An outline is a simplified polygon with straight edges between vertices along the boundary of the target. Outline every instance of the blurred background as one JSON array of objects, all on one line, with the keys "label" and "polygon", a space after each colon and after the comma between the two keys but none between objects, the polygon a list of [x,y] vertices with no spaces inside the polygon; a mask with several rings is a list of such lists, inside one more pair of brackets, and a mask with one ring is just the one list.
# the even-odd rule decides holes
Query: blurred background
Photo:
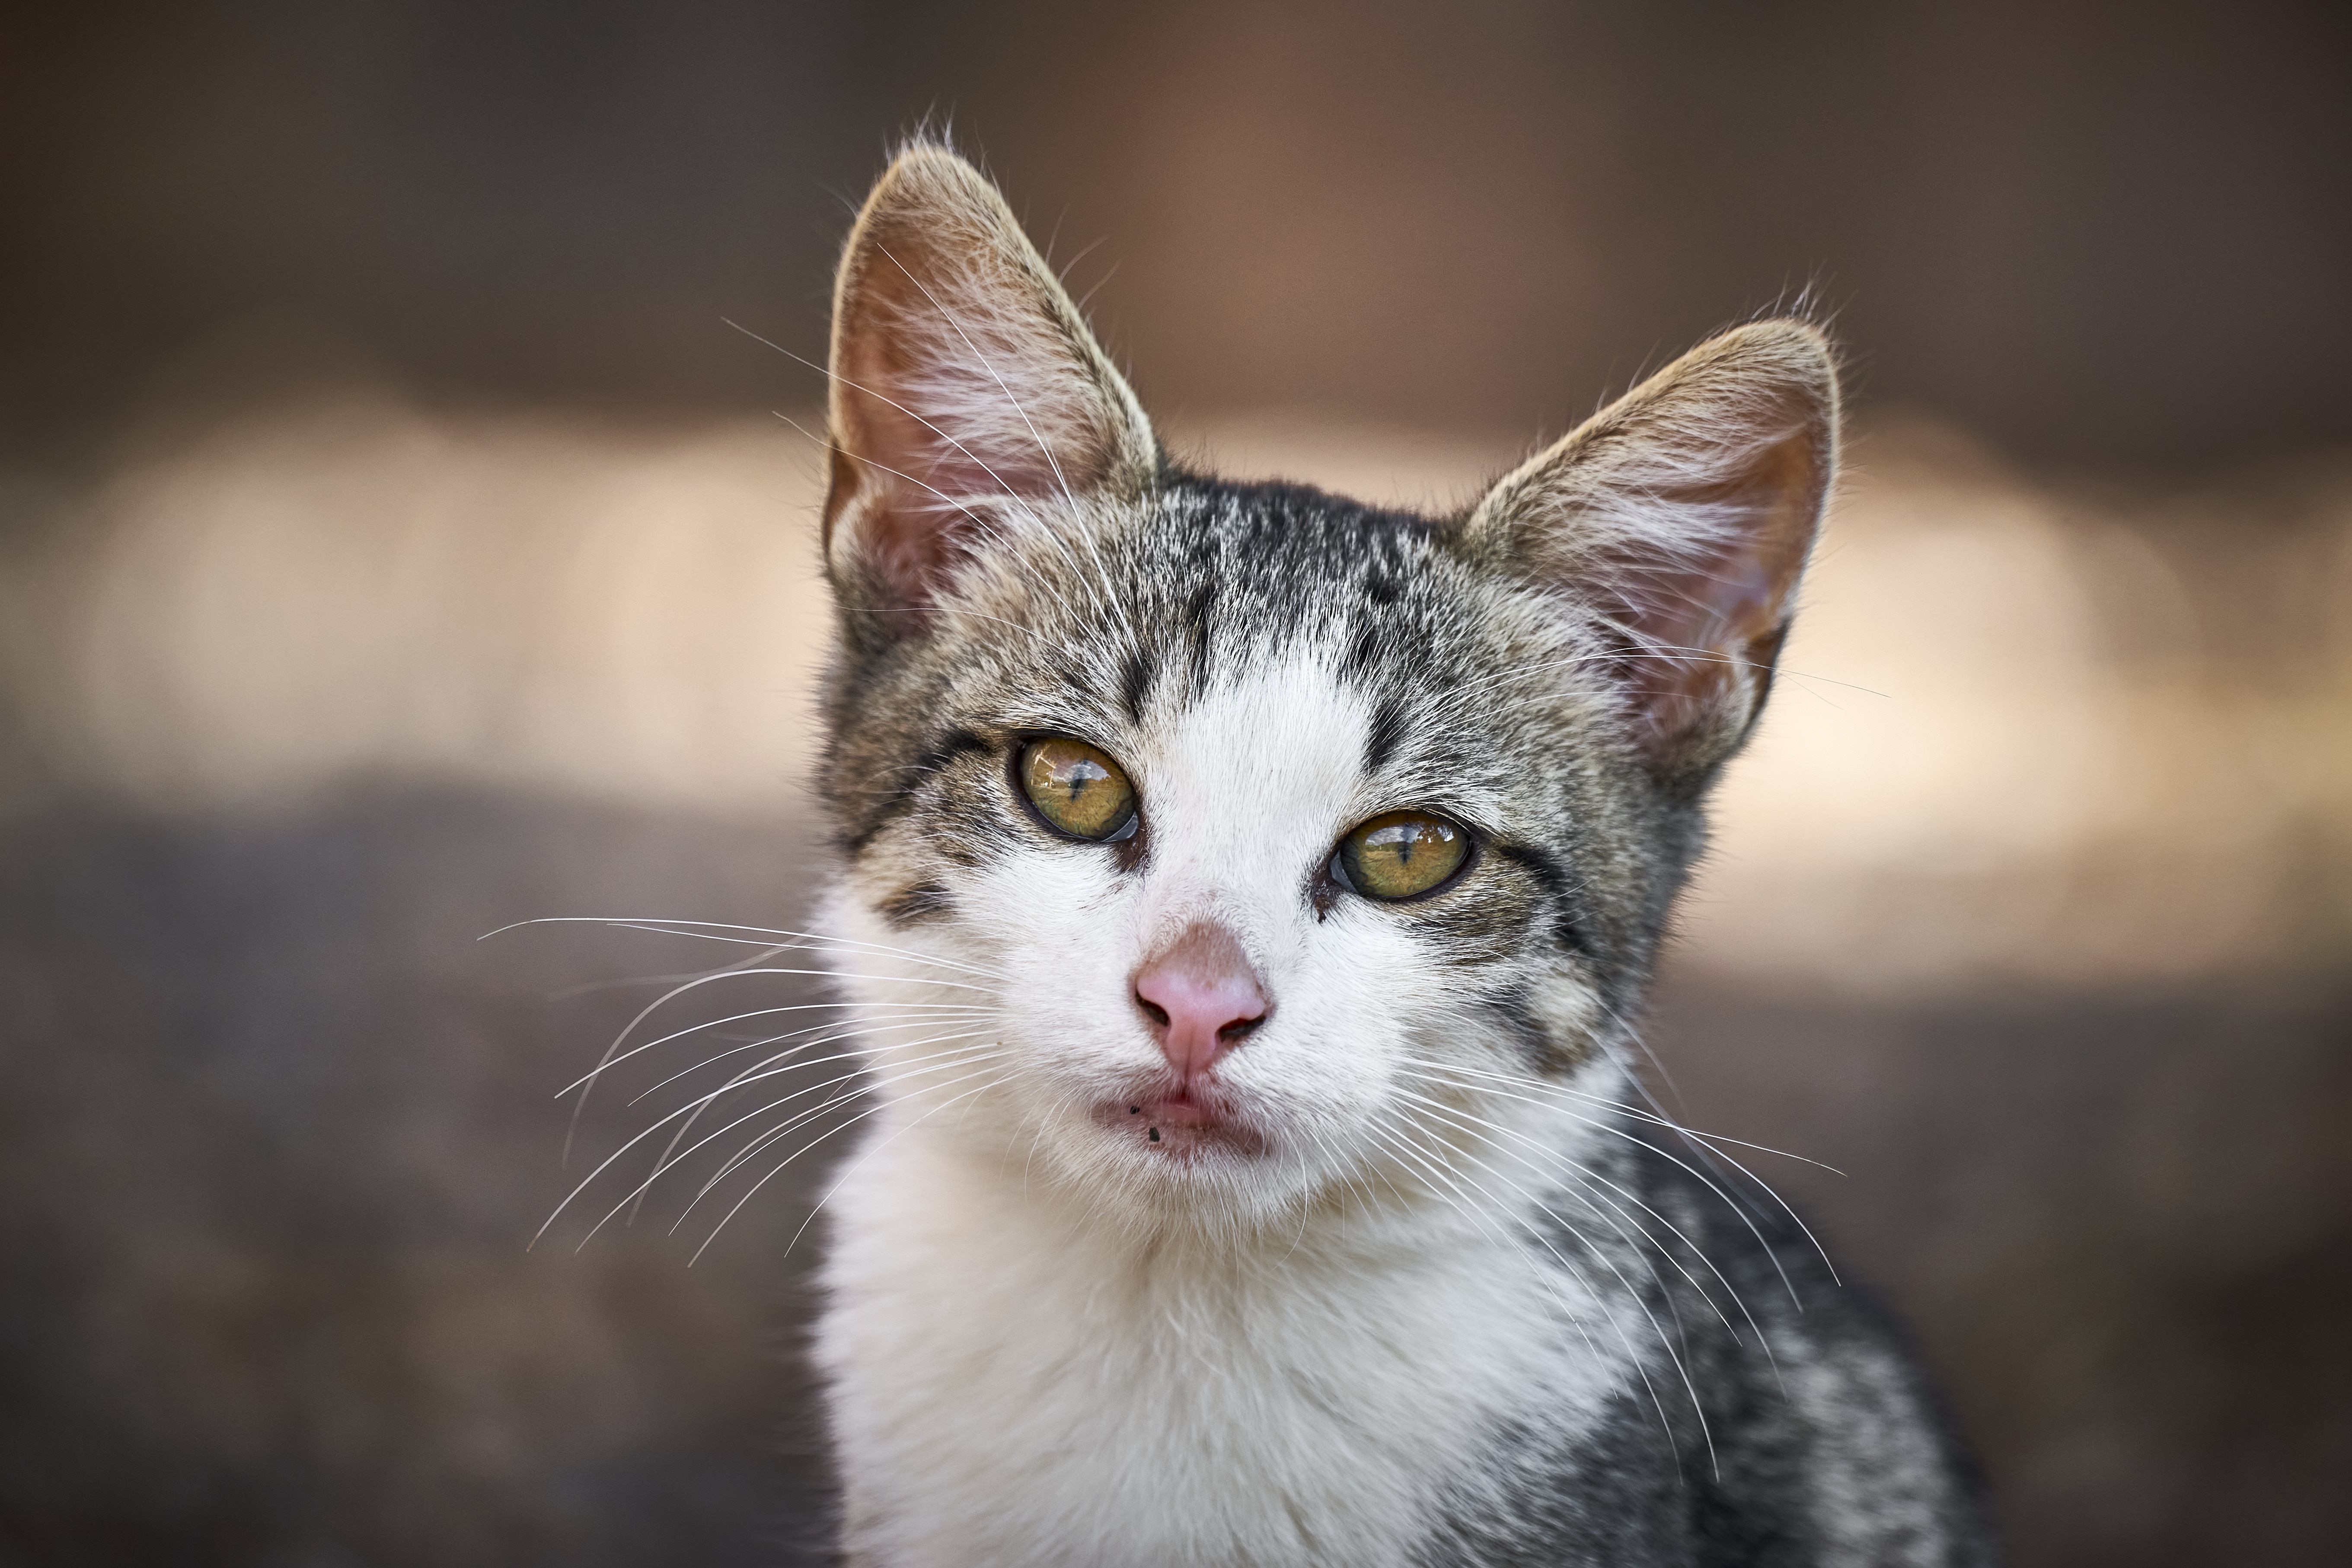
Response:
[{"label": "blurred background", "polygon": [[[1725,787],[1719,849],[1694,890],[1648,1026],[1667,1102],[1697,1126],[1827,1161],[1769,1171],[1913,1318],[1986,1462],[2021,1564],[2334,1562],[2352,1514],[2352,22],[2335,5],[1548,4],[1219,5],[200,2],[6,7],[0,15],[0,1563],[735,1563],[821,1559],[826,1474],[797,1350],[820,1170],[786,1172],[688,1268],[710,1217],[673,1198],[574,1249],[603,1205],[525,1247],[572,1184],[648,1119],[620,1094],[591,1103],[567,1169],[562,1089],[673,975],[715,962],[684,939],[567,925],[476,938],[533,916],[649,915],[793,926],[824,868],[803,779],[824,616],[810,552],[817,490],[814,374],[726,323],[821,358],[831,255],[892,139],[928,118],[998,174],[1181,450],[1221,466],[1444,507],[1717,326],[1800,296],[1833,316],[1850,353],[1857,437],[1772,715]],[[678,1025],[812,995],[773,975],[662,1014]]]}]

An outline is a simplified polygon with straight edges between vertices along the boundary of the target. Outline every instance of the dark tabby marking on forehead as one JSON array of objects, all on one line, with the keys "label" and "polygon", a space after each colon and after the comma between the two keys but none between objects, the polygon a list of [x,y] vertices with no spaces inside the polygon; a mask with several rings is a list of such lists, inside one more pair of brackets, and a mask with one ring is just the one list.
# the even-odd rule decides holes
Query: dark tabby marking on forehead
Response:
[{"label": "dark tabby marking on forehead", "polygon": [[1367,775],[1376,775],[1381,773],[1395,755],[1404,735],[1406,714],[1402,698],[1393,692],[1381,697],[1374,710],[1367,736],[1363,768]]},{"label": "dark tabby marking on forehead", "polygon": [[1129,648],[1122,668],[1120,695],[1122,710],[1130,722],[1139,725],[1143,721],[1145,702],[1157,673],[1158,664],[1151,649],[1139,645]]},{"label": "dark tabby marking on forehead", "polygon": [[[827,911],[852,1005],[938,1020],[872,1042],[877,1115],[845,1176],[824,1336],[854,1561],[880,1564],[1260,1563],[1270,1568],[1482,1568],[1591,1561],[1643,1568],[1989,1562],[1991,1542],[1964,1457],[1898,1332],[1837,1282],[1795,1219],[1731,1173],[1749,1151],[1664,1122],[1632,1069],[1643,999],[1681,888],[1706,845],[1705,796],[1763,708],[1839,456],[1837,368],[1826,340],[1803,321],[1753,321],[1702,344],[1444,517],[1370,506],[1295,483],[1231,483],[1179,464],[987,180],[941,148],[916,146],[892,166],[861,213],[836,283],[824,553],[839,611],[819,782],[845,856]],[[1137,803],[1132,837],[1103,842],[1054,828],[1017,776],[1027,742],[1080,740],[1126,773]],[[1451,824],[1445,877],[1370,885],[1359,831],[1412,813]],[[1173,1352],[1170,1326],[1217,1323],[1248,1331],[1190,1336]]]},{"label": "dark tabby marking on forehead", "polygon": [[1181,624],[1188,630],[1190,640],[1191,689],[1196,693],[1206,690],[1211,684],[1213,621],[1216,605],[1216,589],[1213,582],[1202,582],[1193,589],[1181,613]]}]

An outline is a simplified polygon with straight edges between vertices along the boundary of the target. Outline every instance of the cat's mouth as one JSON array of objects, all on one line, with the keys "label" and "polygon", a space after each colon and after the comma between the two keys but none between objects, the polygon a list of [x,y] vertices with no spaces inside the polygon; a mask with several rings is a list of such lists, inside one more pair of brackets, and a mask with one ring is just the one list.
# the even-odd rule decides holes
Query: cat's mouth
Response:
[{"label": "cat's mouth", "polygon": [[1213,1085],[1194,1084],[1184,1088],[1160,1088],[1096,1106],[1094,1120],[1108,1132],[1147,1153],[1183,1163],[1215,1153],[1247,1158],[1264,1155],[1267,1145],[1264,1134]]}]

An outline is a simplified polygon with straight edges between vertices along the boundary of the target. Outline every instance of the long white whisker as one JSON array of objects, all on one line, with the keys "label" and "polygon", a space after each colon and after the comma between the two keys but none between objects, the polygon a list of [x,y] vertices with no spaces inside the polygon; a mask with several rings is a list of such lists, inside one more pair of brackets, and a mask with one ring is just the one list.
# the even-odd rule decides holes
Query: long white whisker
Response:
[{"label": "long white whisker", "polygon": [[1476,1077],[1570,1098],[1591,1105],[1620,1110],[1637,1120],[1710,1145],[1719,1143],[1746,1148],[1805,1163],[1841,1176],[1847,1173],[1833,1165],[1791,1152],[1723,1135],[1702,1132],[1687,1128],[1656,1110],[1523,1074],[1504,1073],[1459,1064],[1413,1058],[1418,1066]]},{"label": "long white whisker", "polygon": [[[654,1177],[711,1141],[707,1137],[681,1154],[676,1152],[704,1111],[740,1089],[787,1070],[799,1070],[839,1061],[855,1061],[860,1065],[847,1073],[809,1089],[789,1095],[719,1129],[716,1136],[805,1093],[817,1092],[835,1084],[853,1081],[873,1068],[877,1047],[866,1046],[830,1056],[792,1062],[801,1052],[849,1037],[834,1037],[803,1043],[741,1068],[730,1079],[696,1101],[692,1114],[682,1123],[656,1163]],[[984,1027],[933,1036],[882,1048],[900,1053],[950,1040],[969,1038],[993,1032]],[[912,1060],[932,1060],[940,1054],[934,1052]],[[971,1023],[973,1019],[942,1019],[936,1022]],[[887,1079],[867,1087],[887,1087]]]},{"label": "long white whisker", "polygon": [[[1448,1124],[1470,1134],[1539,1177],[1556,1181],[1564,1177],[1583,1192],[1569,1194],[1610,1227],[1636,1254],[1642,1251],[1632,1234],[1602,1209],[1603,1205],[1638,1231],[1641,1239],[1675,1268],[1729,1331],[1738,1331],[1715,1303],[1706,1286],[1658,1242],[1644,1225],[1617,1202],[1597,1191],[1601,1178],[1578,1167],[1575,1162],[1535,1139],[1432,1098],[1405,1090],[1402,1097],[1444,1118]],[[1548,1168],[1503,1145],[1498,1133],[1542,1152],[1551,1163]],[[1704,1256],[1681,1231],[1636,1197],[1633,1201],[1681,1239],[1704,1259]]]},{"label": "long white whisker", "polygon": [[943,1017],[936,1012],[879,1017],[870,1015],[853,1020],[835,1020],[740,1044],[715,1054],[646,1088],[627,1102],[635,1105],[683,1079],[734,1056],[807,1035],[822,1036],[806,1043],[811,1046],[834,1043],[891,1030],[931,1026],[942,1022],[982,1022],[992,1016],[989,1011],[974,1009]]},{"label": "long white whisker", "polygon": [[[994,995],[994,989],[950,980],[843,973],[832,971],[761,966],[751,968],[725,970],[674,987],[642,1008],[607,1047],[597,1066],[600,1072],[636,1026],[662,1006],[690,991],[721,980],[763,975],[790,975],[916,984],[960,989]],[[567,1131],[562,1163],[568,1165],[569,1153],[593,1081],[593,1073],[581,1089]]]},{"label": "long white whisker", "polygon": [[781,928],[768,928],[733,922],[704,921],[656,916],[572,916],[564,917],[540,917],[510,923],[483,934],[481,942],[510,931],[542,924],[591,924],[684,936],[704,936],[706,940],[732,940],[704,935],[712,931],[740,931],[790,940],[774,944],[751,942],[748,945],[773,946],[776,951],[788,951],[801,944],[813,943],[908,960],[1002,981],[1009,978],[1000,972],[893,945]]},{"label": "long white whisker", "polygon": [[[809,1143],[795,1151],[749,1188],[745,1193],[719,1221],[689,1260],[689,1267],[699,1258],[701,1255],[715,1239],[719,1233],[741,1208],[771,1180],[794,1161],[836,1132],[882,1110],[887,1109],[887,1105],[878,1105],[850,1119],[835,1128],[828,1130]],[[995,1083],[1003,1081],[1001,1078],[967,1092],[968,1096],[984,1092]],[[939,1110],[946,1108],[946,1104],[953,1104],[953,1100],[940,1106],[934,1107],[930,1112],[926,1112],[924,1117],[917,1119],[918,1122]],[[937,1087],[943,1088],[950,1087],[955,1082],[964,1081],[961,1078]],[[958,1100],[966,1098],[959,1095]],[[966,1076],[979,1076],[977,1073]],[[797,1240],[798,1232],[793,1239]],[[803,1230],[807,1222],[803,1222]]]},{"label": "long white whisker", "polygon": [[[1391,1129],[1373,1127],[1367,1130],[1374,1141],[1435,1178],[1453,1192],[1452,1207],[1481,1225],[1507,1246],[1514,1238],[1469,1201],[1451,1177],[1418,1151],[1412,1142]],[[1583,1270],[1551,1247],[1538,1233],[1535,1238],[1566,1268],[1615,1331],[1657,1407],[1661,1421],[1671,1437],[1671,1426],[1643,1367],[1642,1357]],[[1546,1282],[1565,1320],[1578,1331],[1597,1360],[1601,1355],[1581,1317]],[[1492,1194],[1486,1194],[1488,1203],[1494,1204]]]},{"label": "long white whisker", "polygon": [[[1597,1184],[1616,1194],[1648,1215],[1679,1240],[1701,1261],[1724,1287],[1757,1334],[1770,1361],[1772,1354],[1769,1342],[1740,1293],[1698,1244],[1670,1218],[1637,1194],[1601,1173],[1585,1168],[1560,1152],[1514,1130],[1456,1107],[1441,1107],[1450,1115],[1466,1119],[1528,1145],[1570,1172],[1580,1184]],[[1454,1080],[1433,1075],[1412,1073],[1409,1068],[1405,1076],[1420,1078],[1424,1081],[1456,1089],[1472,1088]],[[1659,1246],[1644,1226],[1628,1215],[1627,1218],[1639,1228],[1653,1246]],[[1711,1297],[1695,1278],[1690,1281],[1713,1306]],[[1418,1100],[1423,1098],[1408,1092],[1408,1097]],[[1484,1089],[1474,1089],[1474,1092],[1485,1093]],[[1690,1278],[1687,1269],[1683,1269],[1686,1279]],[[1422,1058],[1406,1058],[1418,1063]],[[1778,1369],[1775,1362],[1774,1368],[1777,1378]]]},{"label": "long white whisker", "polygon": [[[779,1109],[792,1100],[812,1093],[820,1093],[836,1084],[852,1081],[862,1076],[862,1068],[822,1083],[792,1092],[744,1114],[707,1134],[688,1149],[672,1157],[667,1157],[657,1163],[652,1173],[623,1197],[591,1230],[581,1245],[584,1247],[598,1230],[638,1197],[670,1169],[712,1141],[760,1116]],[[624,1145],[582,1184],[583,1189],[629,1148],[667,1122],[691,1110],[697,1114],[718,1096],[755,1079],[746,1079],[684,1106],[657,1121]],[[858,1052],[828,1058],[815,1058],[786,1068],[777,1068],[758,1077],[771,1077],[784,1071],[792,1071],[821,1065],[827,1061],[861,1058],[866,1053]],[[819,1114],[860,1094],[871,1092],[871,1089],[862,1089],[848,1096],[836,1098],[815,1107],[813,1110],[795,1113],[795,1117],[803,1120],[812,1114]],[[543,1236],[546,1228],[581,1190],[576,1187],[543,1226],[540,1234]],[[985,1050],[990,1047],[967,1047],[961,1052],[953,1051],[933,1054],[939,1058],[950,1058]],[[971,1037],[965,1035],[940,1037],[940,1039]],[[787,1123],[787,1127],[800,1124],[795,1121]],[[707,1184],[703,1192],[709,1190]]]},{"label": "long white whisker", "polygon": [[771,954],[791,952],[830,952],[841,951],[853,957],[899,959],[987,979],[1003,981],[1008,978],[1000,973],[900,949],[868,943],[851,943],[817,938],[800,938],[784,942],[725,936],[704,931],[685,930],[671,926],[625,921],[609,921],[614,929],[636,930],[659,934],[685,937],[693,940],[757,947]]},{"label": "long white whisker", "polygon": [[[1737,1340],[1738,1333],[1703,1283],[1649,1232],[1648,1228],[1613,1199],[1600,1195],[1596,1187],[1606,1187],[1652,1217],[1685,1247],[1722,1285],[1757,1337],[1778,1384],[1780,1380],[1780,1367],[1769,1340],[1739,1291],[1703,1248],[1668,1217],[1640,1196],[1600,1173],[1586,1170],[1559,1152],[1510,1128],[1406,1090],[1406,1098],[1424,1104],[1501,1150],[1494,1138],[1474,1128],[1487,1127],[1540,1152],[1556,1166],[1556,1174],[1564,1174],[1594,1195],[1579,1199],[1591,1209],[1594,1197],[1625,1218],[1652,1247],[1679,1272]],[[1513,1155],[1522,1164],[1541,1175],[1544,1171],[1523,1156]],[[1634,1245],[1622,1227],[1610,1222],[1628,1246]],[[1666,1297],[1671,1310],[1674,1300],[1669,1292]]]},{"label": "long white whisker", "polygon": [[[820,1105],[795,1111],[786,1122],[761,1133],[741,1151],[728,1159],[698,1192],[697,1201],[738,1169],[754,1147],[836,1106],[928,1074],[962,1060],[996,1054],[1002,1047],[992,1039],[988,1045],[961,1047],[944,1052],[930,1052],[900,1064],[900,1070],[877,1078]],[[856,1081],[873,1070],[868,1050],[845,1055],[861,1059],[861,1067],[856,1070],[786,1097],[765,1109],[772,1109],[803,1094],[816,1092],[834,1084]],[[970,1038],[993,1034],[992,1030],[969,1030],[956,1034],[935,1037],[899,1048],[903,1049],[953,1039]],[[746,1117],[728,1125],[737,1127]]]},{"label": "long white whisker", "polygon": [[[1633,1117],[1675,1133],[1707,1158],[1723,1160],[1773,1200],[1798,1227],[1823,1263],[1834,1284],[1843,1282],[1825,1248],[1801,1216],[1774,1186],[1717,1144],[1748,1148],[1806,1163],[1842,1176],[1846,1173],[1822,1162],[1785,1151],[1737,1139],[1698,1132],[1661,1113],[1629,1106],[1622,1108]],[[1719,1192],[1736,1209],[1741,1207],[1732,1195]],[[1582,1094],[1565,1086],[1557,1086],[1561,1093]],[[1599,1100],[1599,1096],[1582,1095],[1587,1100]],[[1774,1256],[1775,1268],[1779,1268],[1778,1255]]]},{"label": "long white whisker", "polygon": [[[752,1079],[740,1077],[707,1095],[698,1097],[657,1120],[627,1140],[603,1161],[560,1202],[534,1235],[530,1245],[534,1246],[583,1191],[634,1147],[679,1118],[698,1114],[703,1106]],[[778,1067],[775,1071],[795,1070],[791,1068]],[[796,1066],[820,1065],[814,1062]]]},{"label": "long white whisker", "polygon": [[796,1005],[757,1009],[703,1022],[648,1040],[613,1058],[551,1096],[559,1099],[647,1050],[700,1032],[754,1018],[789,1013],[817,1010],[835,1011],[855,1007],[892,1007],[910,1014],[917,1010],[926,1015],[940,1013],[982,1015],[990,1009],[969,1004],[880,1003],[853,1001]]},{"label": "long white whisker", "polygon": [[[1546,1104],[1597,1130],[1619,1138],[1656,1154],[1681,1168],[1703,1184],[1738,1215],[1752,1234],[1779,1274],[1792,1302],[1801,1312],[1804,1310],[1801,1300],[1779,1258],[1748,1213],[1714,1178],[1665,1150],[1661,1149],[1607,1121],[1581,1116],[1567,1110],[1555,1101],[1541,1100],[1499,1089],[1488,1089],[1486,1092],[1537,1104]],[[1553,1088],[1536,1080],[1527,1080],[1536,1088]]]},{"label": "long white whisker", "polygon": [[[928,1013],[876,1023],[870,1016],[857,1020],[837,1020],[746,1043],[714,1055],[663,1080],[631,1099],[633,1106],[662,1089],[740,1052],[758,1049],[806,1034],[819,1037],[756,1062],[716,1091],[720,1096],[805,1049],[883,1032],[888,1029],[932,1026],[943,1022],[979,1022],[989,1016],[984,1010],[964,1009],[947,1016]],[[656,1175],[670,1163],[671,1157],[699,1119],[700,1108],[677,1130],[655,1163]],[[869,1047],[861,1047],[852,1057],[870,1055]],[[718,1102],[715,1098],[704,1101],[703,1110]],[[798,1064],[806,1067],[836,1058]],[[630,1222],[634,1225],[637,1210],[633,1208]],[[640,1209],[644,1201],[642,1189],[637,1203]],[[864,1026],[845,1027],[852,1021]]]},{"label": "long white whisker", "polygon": [[[1588,1253],[1612,1273],[1643,1313],[1685,1386],[1709,1452],[1711,1463],[1717,1463],[1711,1433],[1689,1373],[1673,1342],[1632,1282],[1604,1252],[1591,1245],[1572,1224],[1545,1209],[1570,1236],[1575,1237]],[[1642,1356],[1609,1306],[1605,1294],[1593,1289],[1580,1269],[1542,1235],[1539,1228],[1520,1215],[1520,1223],[1535,1241],[1585,1284],[1587,1294],[1614,1328],[1648,1390],[1671,1444],[1673,1440],[1673,1427],[1646,1371]],[[1463,1156],[1482,1166],[1530,1204],[1535,1202],[1525,1191],[1465,1152]],[[1479,1184],[1466,1176],[1462,1178],[1498,1207],[1507,1207]]]},{"label": "long white whisker", "polygon": [[[887,1136],[873,1148],[866,1151],[862,1157],[835,1181],[811,1208],[810,1212],[789,1241],[782,1256],[788,1258],[809,1225],[813,1223],[824,1205],[857,1171],[897,1140],[940,1111],[960,1101],[966,1102],[968,1111],[970,1100],[1006,1080],[1006,1075],[979,1087],[933,1107]],[[796,1151],[793,1158],[796,1158],[803,1151]],[[746,1202],[751,1195],[748,1192],[745,1195]],[[761,1185],[769,1178],[762,1177]],[[755,1193],[758,1189],[756,1184],[751,1190]],[[950,1082],[963,1081],[960,1079]],[[721,1227],[727,1222],[721,1220]],[[941,1084],[940,1088],[950,1087]],[[733,1215],[730,1209],[729,1218]],[[709,1243],[706,1239],[705,1247]]]},{"label": "long white whisker", "polygon": [[1355,1168],[1358,1163],[1346,1157],[1330,1139],[1327,1138],[1324,1131],[1309,1122],[1305,1130],[1326,1157],[1331,1167],[1339,1173],[1344,1185],[1360,1192],[1364,1198],[1368,1215],[1378,1210],[1378,1203],[1368,1185],[1363,1184]]}]

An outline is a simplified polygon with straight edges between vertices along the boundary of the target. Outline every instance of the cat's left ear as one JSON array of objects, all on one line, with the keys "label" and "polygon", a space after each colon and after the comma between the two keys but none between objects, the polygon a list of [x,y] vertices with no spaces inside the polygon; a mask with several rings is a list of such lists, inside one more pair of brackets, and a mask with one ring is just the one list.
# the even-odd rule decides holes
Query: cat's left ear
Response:
[{"label": "cat's left ear", "polygon": [[1140,492],[1157,470],[1157,446],[1140,405],[1088,331],[1078,310],[986,176],[944,147],[919,142],[900,153],[869,195],[846,246],[836,282],[830,391],[831,484],[824,516],[827,571],[845,604],[886,613],[873,621],[887,635],[919,631],[968,563],[1060,502]]},{"label": "cat's left ear", "polygon": [[1736,749],[1760,711],[1837,463],[1839,413],[1835,363],[1828,340],[1807,322],[1765,321],[1725,333],[1685,356],[1502,479],[1470,515],[1465,539],[1510,570],[1588,608],[1607,644],[1601,658],[1622,694],[1634,743],[1654,773],[1667,781],[1699,777]]}]

